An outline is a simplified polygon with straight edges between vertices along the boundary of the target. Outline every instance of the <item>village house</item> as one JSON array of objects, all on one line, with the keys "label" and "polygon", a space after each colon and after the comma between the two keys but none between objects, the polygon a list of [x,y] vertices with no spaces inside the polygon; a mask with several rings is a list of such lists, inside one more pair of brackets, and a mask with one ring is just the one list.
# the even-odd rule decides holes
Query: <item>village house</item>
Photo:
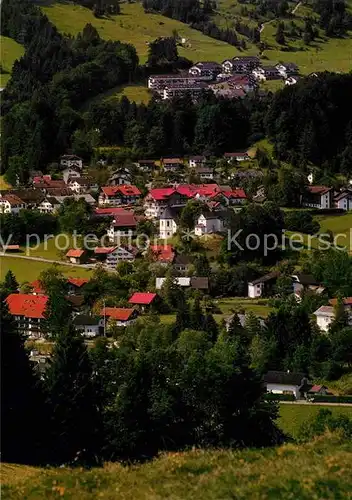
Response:
[{"label": "village house", "polygon": [[141,310],[143,311],[149,308],[158,301],[158,297],[156,293],[146,292],[135,292],[130,298],[128,302],[132,305],[137,307]]},{"label": "village house", "polygon": [[68,294],[71,295],[76,295],[81,294],[84,287],[89,281],[87,278],[81,278],[69,277],[67,280],[68,290]]},{"label": "village house", "polygon": [[92,316],[88,314],[77,314],[73,320],[73,324],[78,332],[83,336],[87,338],[93,338],[98,336],[103,333],[103,319],[96,316]]},{"label": "village house", "polygon": [[191,168],[195,168],[202,167],[204,164],[206,160],[206,157],[202,155],[197,155],[199,156],[191,156],[189,159],[189,167]]},{"label": "village house", "polygon": [[137,167],[144,172],[152,172],[154,171],[156,167],[156,163],[155,160],[138,160],[138,161],[136,164]]},{"label": "village house", "polygon": [[42,213],[53,214],[51,213],[56,213],[59,209],[61,205],[61,204],[57,199],[57,198],[50,196],[45,196],[41,203],[37,206],[37,210]]},{"label": "village house", "polygon": [[352,210],[352,192],[347,190],[340,193],[336,196],[334,197],[333,201],[336,208],[342,209],[346,211],[351,210]]},{"label": "village house", "polygon": [[63,170],[62,174],[64,182],[67,184],[69,180],[74,179],[80,178],[81,176],[81,169],[78,167],[68,167]]},{"label": "village house", "polygon": [[199,177],[202,181],[207,180],[213,180],[214,178],[214,168],[210,167],[202,166],[198,166],[197,168],[196,166],[195,172]]},{"label": "village house", "polygon": [[333,189],[325,186],[311,185],[307,187],[307,192],[303,196],[302,202],[302,206],[305,207],[323,209],[328,209],[332,208],[333,204]]},{"label": "village house", "polygon": [[280,274],[277,270],[267,274],[263,276],[248,283],[248,298],[256,298],[270,295],[271,292],[276,283],[276,281]]},{"label": "village house", "polygon": [[224,155],[225,161],[226,159],[228,163],[235,162],[248,161],[251,159],[247,152],[227,152],[229,153],[225,153]]},{"label": "village house", "polygon": [[134,323],[138,316],[138,312],[136,309],[128,308],[108,307],[104,307],[100,313],[105,329],[109,329],[109,327],[113,322],[117,326],[121,327],[125,327],[130,325]]},{"label": "village house", "polygon": [[[22,208],[30,209],[34,209],[38,207],[38,206],[45,197],[41,191],[34,188],[30,189],[19,189],[13,190],[12,189],[10,193],[6,193],[6,196],[11,194],[19,198],[25,206]],[[4,197],[4,193],[3,195],[2,197]],[[1,201],[1,196],[0,199]]]},{"label": "village house", "polygon": [[39,184],[48,183],[52,180],[52,179],[51,175],[41,175],[39,176],[34,176],[32,180],[32,185],[33,183],[34,187]]},{"label": "village house", "polygon": [[158,93],[163,96],[165,88],[175,86],[175,88],[190,88],[198,83],[202,78],[198,76],[194,77],[189,74],[173,73],[175,74],[154,75],[150,75],[148,79],[148,88]]},{"label": "village house", "polygon": [[328,332],[330,327],[335,318],[335,314],[334,309],[332,306],[324,306],[324,305],[319,308],[313,313],[316,317],[316,321],[319,328],[324,332]]},{"label": "village house", "polygon": [[91,183],[89,179],[84,177],[77,177],[73,178],[68,179],[68,186],[74,193],[79,194],[85,193],[89,191],[91,187]]},{"label": "village house", "polygon": [[170,238],[177,232],[178,226],[178,219],[180,214],[180,210],[172,207],[167,207],[160,213],[159,218],[159,239],[166,239]]},{"label": "village house", "polygon": [[121,167],[113,172],[108,182],[110,186],[128,185],[132,184],[132,175],[128,168]]},{"label": "village house", "polygon": [[60,159],[60,166],[63,170],[65,168],[78,167],[81,171],[83,167],[83,159],[76,155],[62,155]]},{"label": "village house", "polygon": [[[185,288],[189,288],[199,290],[209,290],[209,279],[206,277],[174,277],[174,283],[178,286]],[[155,286],[157,290],[161,289],[164,283],[167,278],[165,277],[157,277]]]},{"label": "village house", "polygon": [[122,261],[127,261],[131,262],[135,260],[135,253],[132,249],[119,245],[121,246],[103,247],[99,247],[95,248],[94,253],[97,261],[101,262],[106,266],[111,269],[115,269],[118,263]]},{"label": "village house", "polygon": [[65,256],[69,261],[70,262],[74,264],[83,264],[86,259],[86,251],[82,249],[70,249],[66,254]]},{"label": "village house", "polygon": [[187,255],[181,254],[177,254],[173,262],[173,267],[177,272],[184,273],[188,273],[190,269],[192,263],[191,258]]},{"label": "village house", "polygon": [[35,184],[35,189],[37,190],[41,190],[44,194],[48,193],[49,194],[51,189],[66,189],[67,187],[64,181],[65,180],[57,180],[49,179],[51,180],[46,179],[42,178],[42,182],[39,182]]},{"label": "village house", "polygon": [[196,236],[202,236],[206,234],[216,233],[223,232],[225,227],[223,213],[214,211],[215,212],[203,212],[198,218],[195,227],[194,231]]},{"label": "village house", "polygon": [[14,319],[17,331],[32,338],[40,338],[43,334],[46,305],[49,297],[45,295],[38,295],[38,296],[30,294],[15,293],[8,295],[6,301],[10,314]]},{"label": "village house", "polygon": [[167,265],[172,264],[175,258],[175,253],[171,245],[166,244],[164,245],[151,245],[145,253],[145,254],[149,254],[153,260],[154,260],[160,264]]},{"label": "village house", "polygon": [[308,390],[312,387],[304,373],[296,372],[292,372],[288,371],[269,371],[264,375],[263,380],[267,392],[280,395],[294,395],[296,400],[304,399]]},{"label": "village house", "polygon": [[204,61],[206,62],[199,62],[194,65],[189,69],[189,73],[192,77],[199,78],[203,78],[207,80],[212,80],[216,78],[218,74],[220,74],[222,70],[221,64],[214,62],[210,62]]},{"label": "village house", "polygon": [[308,294],[321,295],[325,292],[325,287],[320,284],[312,275],[300,273],[291,276],[293,281],[293,291],[295,298],[297,302],[301,302],[303,294]]},{"label": "village house", "polygon": [[1,195],[0,193],[0,213],[7,214],[11,213],[14,214],[18,214],[20,210],[24,209],[26,208],[26,204],[22,199],[17,196],[13,194],[7,194]]},{"label": "village house", "polygon": [[119,242],[122,237],[136,237],[136,230],[138,221],[136,217],[133,212],[125,211],[118,213],[114,214],[114,219],[111,224],[107,231],[108,238],[112,242]]},{"label": "village house", "polygon": [[181,169],[184,167],[182,159],[178,158],[164,158],[161,160],[163,167],[163,169],[166,171],[173,171]]},{"label": "village house", "polygon": [[162,211],[169,206],[185,206],[187,199],[185,196],[178,193],[176,189],[172,187],[165,188],[159,188],[151,189],[148,194],[144,200],[144,211],[146,218],[157,219]]},{"label": "village house", "polygon": [[98,201],[99,205],[110,205],[114,206],[119,205],[135,204],[139,199],[141,195],[140,190],[136,186],[130,185],[117,185],[115,186],[106,186],[101,188],[101,192]]}]

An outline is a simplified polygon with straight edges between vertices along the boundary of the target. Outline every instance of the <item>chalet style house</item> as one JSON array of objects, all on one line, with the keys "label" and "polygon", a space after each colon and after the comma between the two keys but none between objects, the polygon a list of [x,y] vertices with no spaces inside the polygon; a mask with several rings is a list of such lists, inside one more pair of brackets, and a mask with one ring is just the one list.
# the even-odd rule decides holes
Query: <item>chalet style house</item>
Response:
[{"label": "chalet style house", "polygon": [[200,78],[204,78],[208,80],[212,80],[216,78],[218,74],[220,74],[222,70],[221,64],[214,62],[199,62],[192,66],[189,70],[189,74],[194,77]]},{"label": "chalet style house", "polygon": [[44,325],[46,305],[48,300],[47,295],[37,295],[17,293],[9,294],[6,300],[10,314],[13,318],[15,322],[17,331],[32,338],[40,338],[44,332]]},{"label": "chalet style house", "polygon": [[62,155],[60,159],[60,167],[63,168],[78,167],[81,171],[83,167],[83,159],[76,155]]},{"label": "chalet style house", "polygon": [[302,202],[302,206],[305,207],[323,209],[329,209],[333,207],[333,189],[325,186],[316,186],[312,185],[307,187],[307,193],[303,197]]},{"label": "chalet style house", "polygon": [[114,206],[121,205],[134,204],[140,199],[141,193],[139,189],[135,186],[131,185],[118,185],[116,186],[106,186],[101,188],[101,190],[98,201],[99,205],[109,205]]}]

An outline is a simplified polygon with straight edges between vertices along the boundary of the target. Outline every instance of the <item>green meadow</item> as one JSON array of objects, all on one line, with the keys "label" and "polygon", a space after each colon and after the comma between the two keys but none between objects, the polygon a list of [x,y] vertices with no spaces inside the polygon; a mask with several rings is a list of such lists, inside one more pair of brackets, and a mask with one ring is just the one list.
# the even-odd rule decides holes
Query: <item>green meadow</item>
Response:
[{"label": "green meadow", "polygon": [[11,76],[12,67],[16,59],[19,59],[24,53],[24,48],[19,44],[10,38],[4,36],[0,36],[0,44],[1,62],[1,66],[5,72],[2,74],[0,74],[0,88],[5,87]]}]

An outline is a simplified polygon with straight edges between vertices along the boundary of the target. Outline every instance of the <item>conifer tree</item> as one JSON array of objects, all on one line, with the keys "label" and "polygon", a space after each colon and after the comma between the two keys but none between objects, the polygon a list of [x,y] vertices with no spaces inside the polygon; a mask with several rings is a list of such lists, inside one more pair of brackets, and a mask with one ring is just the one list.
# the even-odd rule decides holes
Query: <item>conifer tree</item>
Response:
[{"label": "conifer tree", "polygon": [[13,293],[17,293],[18,291],[19,285],[16,278],[14,274],[10,269],[6,274],[2,286],[3,290],[6,295]]},{"label": "conifer tree", "polygon": [[58,336],[55,344],[52,363],[46,372],[44,381],[48,404],[50,411],[50,424],[51,428],[50,441],[52,452],[50,459],[51,463],[94,463],[98,460],[99,452],[99,409],[98,400],[92,376],[92,367],[87,350],[81,335],[77,334],[72,325],[68,325]]},{"label": "conifer tree", "polygon": [[202,328],[204,323],[204,317],[203,312],[201,307],[199,293],[195,298],[190,313],[190,328],[191,328],[198,331],[203,329]]},{"label": "conifer tree", "polygon": [[202,328],[209,336],[212,342],[215,342],[218,336],[218,326],[212,314],[211,313],[207,313],[204,318],[203,324],[203,328]]},{"label": "conifer tree", "polygon": [[188,304],[186,300],[184,292],[180,290],[177,307],[176,319],[173,330],[173,335],[177,337],[182,331],[189,327],[190,323],[190,313]]}]

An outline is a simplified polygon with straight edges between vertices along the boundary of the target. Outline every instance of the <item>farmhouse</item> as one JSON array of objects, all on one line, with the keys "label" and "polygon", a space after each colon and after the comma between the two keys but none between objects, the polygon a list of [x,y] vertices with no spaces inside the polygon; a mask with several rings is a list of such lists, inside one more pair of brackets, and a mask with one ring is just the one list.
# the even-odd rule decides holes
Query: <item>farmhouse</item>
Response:
[{"label": "farmhouse", "polygon": [[202,181],[205,180],[212,180],[214,177],[214,169],[210,167],[202,166],[197,166],[195,170],[196,173]]},{"label": "farmhouse", "polygon": [[290,395],[294,395],[296,399],[304,399],[306,393],[311,386],[308,384],[308,380],[304,373],[297,372],[283,371],[269,371],[263,376],[263,381],[266,388],[267,392],[275,394]]},{"label": "farmhouse", "polygon": [[84,262],[86,254],[86,251],[81,249],[70,249],[66,254],[65,256],[71,263],[76,264],[81,264]]},{"label": "farmhouse", "polygon": [[224,154],[224,157],[228,162],[229,163],[237,161],[238,162],[251,160],[247,152],[230,152]]},{"label": "farmhouse", "polygon": [[182,169],[184,165],[183,166],[183,161],[179,158],[163,158],[162,160],[162,164],[165,171],[172,171]]},{"label": "farmhouse", "polygon": [[125,327],[130,325],[136,320],[138,316],[138,312],[136,309],[128,308],[108,307],[104,307],[100,313],[100,316],[103,317],[103,323],[108,322],[109,327],[112,321],[117,326]]},{"label": "farmhouse", "polygon": [[8,214],[10,213],[15,214],[19,213],[20,210],[26,208],[26,204],[25,203],[22,199],[17,196],[13,194],[7,194],[1,195],[0,193],[0,213]]},{"label": "farmhouse", "polygon": [[61,205],[61,204],[58,200],[58,199],[52,196],[45,196],[41,203],[38,205],[37,209],[42,213],[54,213],[58,211]]},{"label": "farmhouse", "polygon": [[89,179],[85,177],[73,177],[75,178],[70,178],[68,181],[68,186],[74,193],[79,194],[85,193],[88,192],[91,187],[91,183]]},{"label": "farmhouse", "polygon": [[112,247],[97,247],[94,251],[96,258],[110,269],[115,269],[118,263],[122,261],[134,261],[135,257],[134,252],[130,249],[123,246],[114,246]]},{"label": "farmhouse", "polygon": [[248,297],[255,298],[270,294],[271,291],[276,282],[276,281],[280,274],[277,270],[267,274],[259,278],[248,283]]},{"label": "farmhouse", "polygon": [[63,168],[78,167],[81,171],[83,167],[83,159],[76,155],[62,155],[60,159],[60,167]]},{"label": "farmhouse", "polygon": [[189,159],[189,167],[191,168],[195,168],[202,167],[206,160],[206,157],[201,155],[197,155],[199,156],[191,156]]},{"label": "farmhouse", "polygon": [[125,211],[118,213],[114,214],[114,219],[111,224],[107,232],[108,237],[111,242],[119,242],[122,237],[131,237],[136,235],[137,219],[133,212]]}]

